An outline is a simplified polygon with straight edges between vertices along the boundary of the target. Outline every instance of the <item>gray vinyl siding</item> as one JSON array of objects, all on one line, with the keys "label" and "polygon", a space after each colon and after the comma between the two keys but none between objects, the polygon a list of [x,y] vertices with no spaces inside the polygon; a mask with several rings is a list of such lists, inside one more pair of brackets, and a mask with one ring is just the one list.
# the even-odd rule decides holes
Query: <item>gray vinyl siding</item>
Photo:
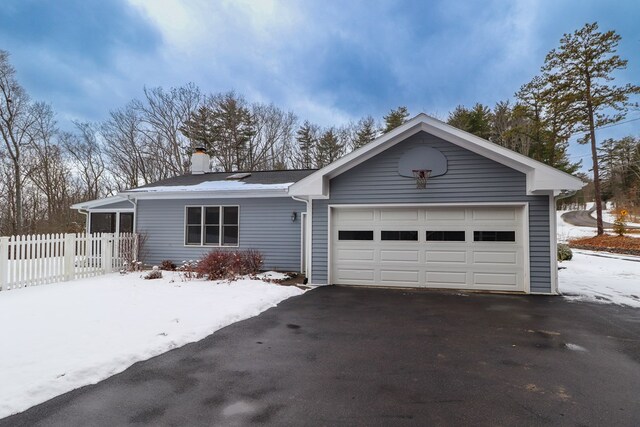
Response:
[{"label": "gray vinyl siding", "polygon": [[[264,255],[264,268],[291,271],[300,271],[301,233],[300,213],[305,209],[305,204],[293,200],[287,197],[273,198],[158,200],[139,200],[137,214],[137,231],[146,235],[144,250],[146,264],[157,264],[167,259],[179,264],[186,260],[196,260],[216,247],[184,246],[184,225],[185,206],[191,205],[198,206],[239,206],[239,248],[223,247],[225,249],[256,249]],[[292,223],[291,216],[293,211],[297,212],[297,220]]]},{"label": "gray vinyl siding", "polygon": [[[320,284],[327,282],[328,226],[328,205],[347,204],[426,203],[509,202],[529,202],[530,247],[530,290],[535,293],[551,293],[549,222],[549,196],[526,196],[526,176],[522,173],[426,133],[421,132],[331,180],[330,185],[330,199],[313,200],[313,233],[312,282]],[[426,190],[416,190],[415,180],[398,175],[398,161],[405,151],[421,145],[426,145],[440,150],[448,159],[448,169],[447,174],[429,179]]]},{"label": "gray vinyl siding", "polygon": [[108,204],[95,207],[94,209],[102,210],[117,209],[133,209],[134,205],[130,202],[127,200],[123,200],[121,201],[115,202]]}]

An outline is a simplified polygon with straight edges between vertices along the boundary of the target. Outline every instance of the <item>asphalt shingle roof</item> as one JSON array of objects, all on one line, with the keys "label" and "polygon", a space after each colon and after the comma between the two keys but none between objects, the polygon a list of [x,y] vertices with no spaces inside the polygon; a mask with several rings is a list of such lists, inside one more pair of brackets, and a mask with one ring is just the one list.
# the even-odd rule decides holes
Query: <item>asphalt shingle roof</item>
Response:
[{"label": "asphalt shingle roof", "polygon": [[[316,169],[306,169],[302,170],[288,170],[258,171],[250,172],[251,175],[236,181],[250,184],[279,184],[296,182],[302,179],[316,171]],[[135,189],[141,189],[157,187],[178,186],[188,186],[197,185],[205,182],[220,181],[226,181],[227,177],[240,172],[209,172],[204,174],[188,174],[174,177],[158,181],[153,183],[138,187]]]}]

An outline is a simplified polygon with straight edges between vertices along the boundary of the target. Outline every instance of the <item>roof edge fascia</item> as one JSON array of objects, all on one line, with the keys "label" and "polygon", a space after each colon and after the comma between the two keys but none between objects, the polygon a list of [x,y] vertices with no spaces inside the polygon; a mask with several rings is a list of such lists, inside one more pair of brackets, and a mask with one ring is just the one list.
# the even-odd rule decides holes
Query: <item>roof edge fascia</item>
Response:
[{"label": "roof edge fascia", "polygon": [[156,199],[160,200],[167,199],[194,199],[213,198],[217,199],[228,198],[256,198],[279,197],[290,197],[286,189],[272,189],[268,190],[256,190],[234,191],[230,190],[226,191],[165,191],[157,192],[149,191],[145,192],[139,191],[127,191],[119,193],[120,196],[140,200],[149,200]]}]

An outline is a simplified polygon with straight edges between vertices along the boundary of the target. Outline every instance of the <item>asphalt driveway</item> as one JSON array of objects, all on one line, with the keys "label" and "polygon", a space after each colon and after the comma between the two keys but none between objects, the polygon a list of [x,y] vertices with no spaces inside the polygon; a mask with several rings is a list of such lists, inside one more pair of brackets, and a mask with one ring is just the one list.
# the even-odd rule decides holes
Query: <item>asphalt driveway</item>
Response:
[{"label": "asphalt driveway", "polygon": [[70,392],[15,416],[0,421],[0,425],[108,426],[134,424],[167,425],[245,425],[253,423],[279,425],[536,425],[541,424],[640,425],[640,310],[615,306],[565,302],[561,297],[516,296],[328,287],[310,291],[256,317],[224,328],[203,340],[140,363],[100,383]]}]

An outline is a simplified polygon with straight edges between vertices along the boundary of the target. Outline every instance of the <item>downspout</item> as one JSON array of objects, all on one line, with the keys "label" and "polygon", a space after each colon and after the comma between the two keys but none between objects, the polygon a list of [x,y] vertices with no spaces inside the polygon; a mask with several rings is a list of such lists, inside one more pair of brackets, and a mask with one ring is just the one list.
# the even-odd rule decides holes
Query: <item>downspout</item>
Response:
[{"label": "downspout", "polygon": [[80,214],[85,215],[85,233],[88,234],[89,234],[90,229],[89,231],[90,224],[89,221],[90,216],[89,215],[89,211],[86,209],[79,208],[78,211]]},{"label": "downspout", "polygon": [[138,216],[137,212],[138,204],[137,199],[132,197],[128,195],[127,200],[134,205],[134,210],[133,229],[133,234],[136,234],[137,230],[137,224]]},{"label": "downspout", "polygon": [[552,215],[554,227],[553,233],[552,248],[551,258],[554,268],[552,272],[555,276],[555,289],[552,290],[554,294],[559,295],[559,286],[557,252],[557,201],[566,198],[570,197],[576,194],[578,190],[565,190],[556,195],[553,196],[553,210],[550,214]]},{"label": "downspout", "polygon": [[305,231],[306,233],[305,240],[306,246],[304,251],[306,271],[305,274],[307,277],[309,283],[312,283],[312,256],[311,252],[312,244],[311,245],[312,237],[312,228],[313,221],[312,212],[312,201],[310,197],[307,199],[300,198],[295,196],[291,196],[293,200],[306,203],[307,222]]}]

